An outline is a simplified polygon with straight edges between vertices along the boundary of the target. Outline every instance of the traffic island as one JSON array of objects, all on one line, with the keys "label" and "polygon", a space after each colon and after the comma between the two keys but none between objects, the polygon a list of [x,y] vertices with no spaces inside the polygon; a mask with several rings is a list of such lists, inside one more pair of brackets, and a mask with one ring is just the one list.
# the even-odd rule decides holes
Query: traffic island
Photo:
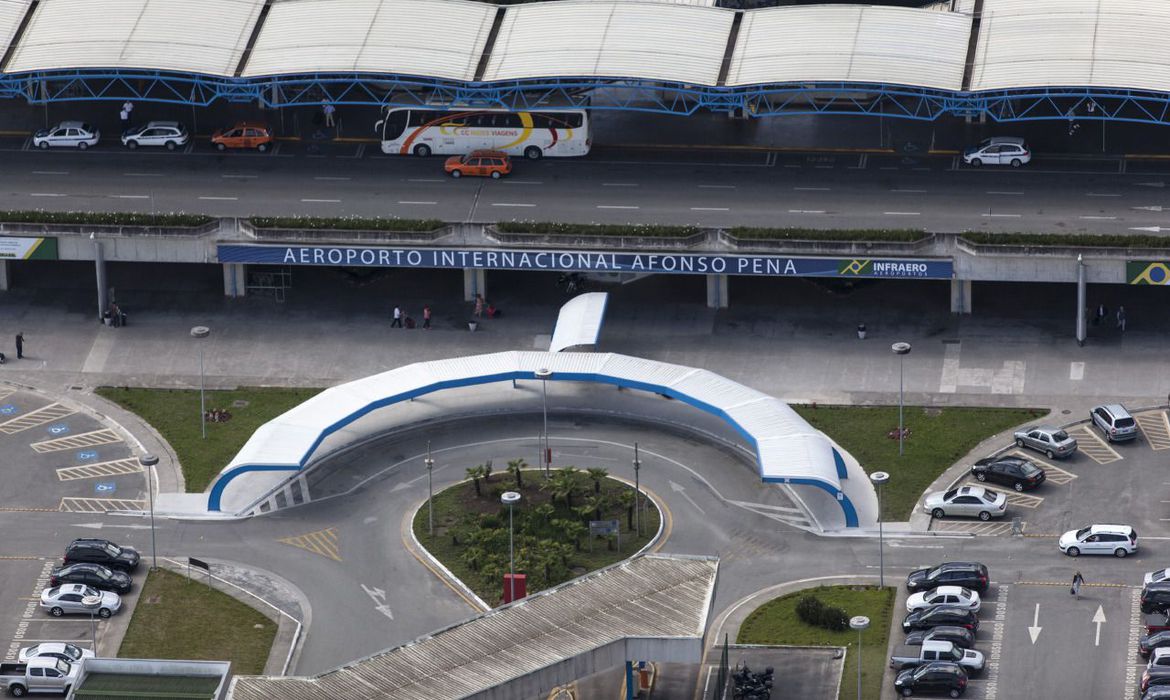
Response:
[{"label": "traffic island", "polygon": [[431,532],[431,510],[424,499],[414,516],[412,525],[415,538],[434,558],[490,606],[505,600],[505,575],[510,572],[509,547],[511,543],[515,574],[526,576],[523,584],[517,582],[517,599],[524,593],[532,594],[628,558],[653,541],[658,534],[662,516],[643,488],[640,503],[641,536],[637,533],[639,514],[634,505],[638,500],[633,485],[608,477],[605,469],[596,468],[584,470],[571,467],[552,469],[547,477],[542,470],[527,469],[522,460],[514,460],[506,470],[495,471],[490,463],[467,468],[468,479],[433,495],[433,536]]}]

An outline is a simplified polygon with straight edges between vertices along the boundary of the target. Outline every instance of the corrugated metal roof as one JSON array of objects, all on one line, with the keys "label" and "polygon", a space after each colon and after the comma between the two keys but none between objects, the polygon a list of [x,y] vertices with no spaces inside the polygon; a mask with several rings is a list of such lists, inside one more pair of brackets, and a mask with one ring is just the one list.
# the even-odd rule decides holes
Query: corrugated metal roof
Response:
[{"label": "corrugated metal roof", "polygon": [[170,0],[41,0],[28,27],[7,68],[8,73],[73,68],[132,68],[166,70],[226,76],[234,74],[264,0],[200,0],[196,3]]},{"label": "corrugated metal roof", "polygon": [[0,58],[7,51],[12,39],[32,0],[0,0]]},{"label": "corrugated metal roof", "polygon": [[739,85],[796,82],[860,82],[910,85],[953,90],[961,90],[971,19],[968,15],[911,8],[850,5],[826,5],[770,8],[745,13],[727,79],[727,85]]},{"label": "corrugated metal roof", "polygon": [[387,73],[472,80],[498,8],[490,3],[463,0],[278,0],[268,15],[244,72],[246,76],[325,71],[334,72]]},{"label": "corrugated metal roof", "polygon": [[578,295],[563,305],[559,313],[550,344],[549,352],[559,352],[573,346],[591,346],[597,344],[603,322],[608,297],[608,293],[600,292],[593,292]]},{"label": "corrugated metal roof", "polygon": [[558,0],[510,7],[501,26],[484,78],[489,81],[554,76],[621,77],[666,80],[705,85],[716,84],[734,12],[715,8],[657,3]]},{"label": "corrugated metal roof", "polygon": [[1167,50],[1167,38],[1170,34],[1170,2],[1143,0],[985,0],[971,86],[973,91],[1045,86],[1078,86],[1144,89],[1170,91],[1170,54]]},{"label": "corrugated metal roof", "polygon": [[426,700],[448,700],[485,690],[610,643],[627,638],[701,639],[705,631],[718,569],[718,559],[669,555],[647,555],[595,572],[407,644],[367,658],[312,679],[236,676],[228,695],[234,700],[294,700],[339,697],[361,699],[416,698]]}]

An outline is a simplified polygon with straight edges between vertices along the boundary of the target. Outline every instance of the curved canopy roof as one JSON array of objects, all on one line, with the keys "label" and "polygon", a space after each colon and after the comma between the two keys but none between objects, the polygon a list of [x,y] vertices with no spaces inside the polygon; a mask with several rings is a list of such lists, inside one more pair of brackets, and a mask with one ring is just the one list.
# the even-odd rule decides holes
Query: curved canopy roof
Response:
[{"label": "curved canopy roof", "polygon": [[564,304],[560,310],[549,347],[550,352],[559,352],[572,347],[596,345],[600,334],[608,299],[608,292],[592,292],[578,295]]}]

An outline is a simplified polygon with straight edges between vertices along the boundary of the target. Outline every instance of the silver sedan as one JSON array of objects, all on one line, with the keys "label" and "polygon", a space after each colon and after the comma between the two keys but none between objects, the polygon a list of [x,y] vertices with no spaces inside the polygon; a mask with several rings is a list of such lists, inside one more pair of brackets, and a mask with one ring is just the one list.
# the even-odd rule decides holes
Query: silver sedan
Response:
[{"label": "silver sedan", "polygon": [[945,492],[936,492],[928,494],[924,502],[924,510],[935,518],[941,518],[948,515],[977,517],[981,520],[986,521],[994,517],[1001,517],[1006,513],[1006,494],[977,486],[962,486]]},{"label": "silver sedan", "polygon": [[1040,452],[1050,459],[1069,456],[1077,450],[1077,441],[1069,435],[1065,430],[1045,425],[1029,427],[1014,433],[1014,438],[1017,446],[1030,448]]},{"label": "silver sedan", "polygon": [[102,618],[108,618],[120,609],[121,601],[119,594],[98,590],[83,584],[64,584],[59,586],[43,589],[41,596],[40,607],[56,617],[71,613],[86,614],[95,614]]}]

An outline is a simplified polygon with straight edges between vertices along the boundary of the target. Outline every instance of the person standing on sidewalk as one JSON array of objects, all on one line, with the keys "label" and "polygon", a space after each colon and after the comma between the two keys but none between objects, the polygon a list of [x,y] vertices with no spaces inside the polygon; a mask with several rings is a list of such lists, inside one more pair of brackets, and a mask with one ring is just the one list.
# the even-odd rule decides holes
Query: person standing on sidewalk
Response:
[{"label": "person standing on sidewalk", "polygon": [[1117,328],[1122,332],[1125,332],[1127,318],[1125,310],[1123,305],[1119,305],[1116,315]]},{"label": "person standing on sidewalk", "polygon": [[23,359],[24,339],[23,332],[18,332],[15,337],[16,355],[17,359]]},{"label": "person standing on sidewalk", "polygon": [[123,132],[131,126],[131,117],[134,106],[132,102],[127,101],[122,104],[120,115]]},{"label": "person standing on sidewalk", "polygon": [[327,102],[322,104],[322,110],[324,117],[324,126],[331,128],[335,126],[334,116],[336,109],[331,103]]},{"label": "person standing on sidewalk", "polygon": [[1078,571],[1076,571],[1072,580],[1071,593],[1078,601],[1079,599],[1079,591],[1084,581],[1082,574]]},{"label": "person standing on sidewalk", "polygon": [[429,305],[424,305],[423,310],[423,329],[431,330],[431,310]]},{"label": "person standing on sidewalk", "polygon": [[393,312],[393,318],[391,328],[397,327],[401,328],[403,327],[402,320],[402,313],[401,309],[399,305],[395,305]]},{"label": "person standing on sidewalk", "polygon": [[475,303],[473,315],[477,318],[481,318],[483,314],[484,300],[482,294],[476,294],[475,299]]}]

